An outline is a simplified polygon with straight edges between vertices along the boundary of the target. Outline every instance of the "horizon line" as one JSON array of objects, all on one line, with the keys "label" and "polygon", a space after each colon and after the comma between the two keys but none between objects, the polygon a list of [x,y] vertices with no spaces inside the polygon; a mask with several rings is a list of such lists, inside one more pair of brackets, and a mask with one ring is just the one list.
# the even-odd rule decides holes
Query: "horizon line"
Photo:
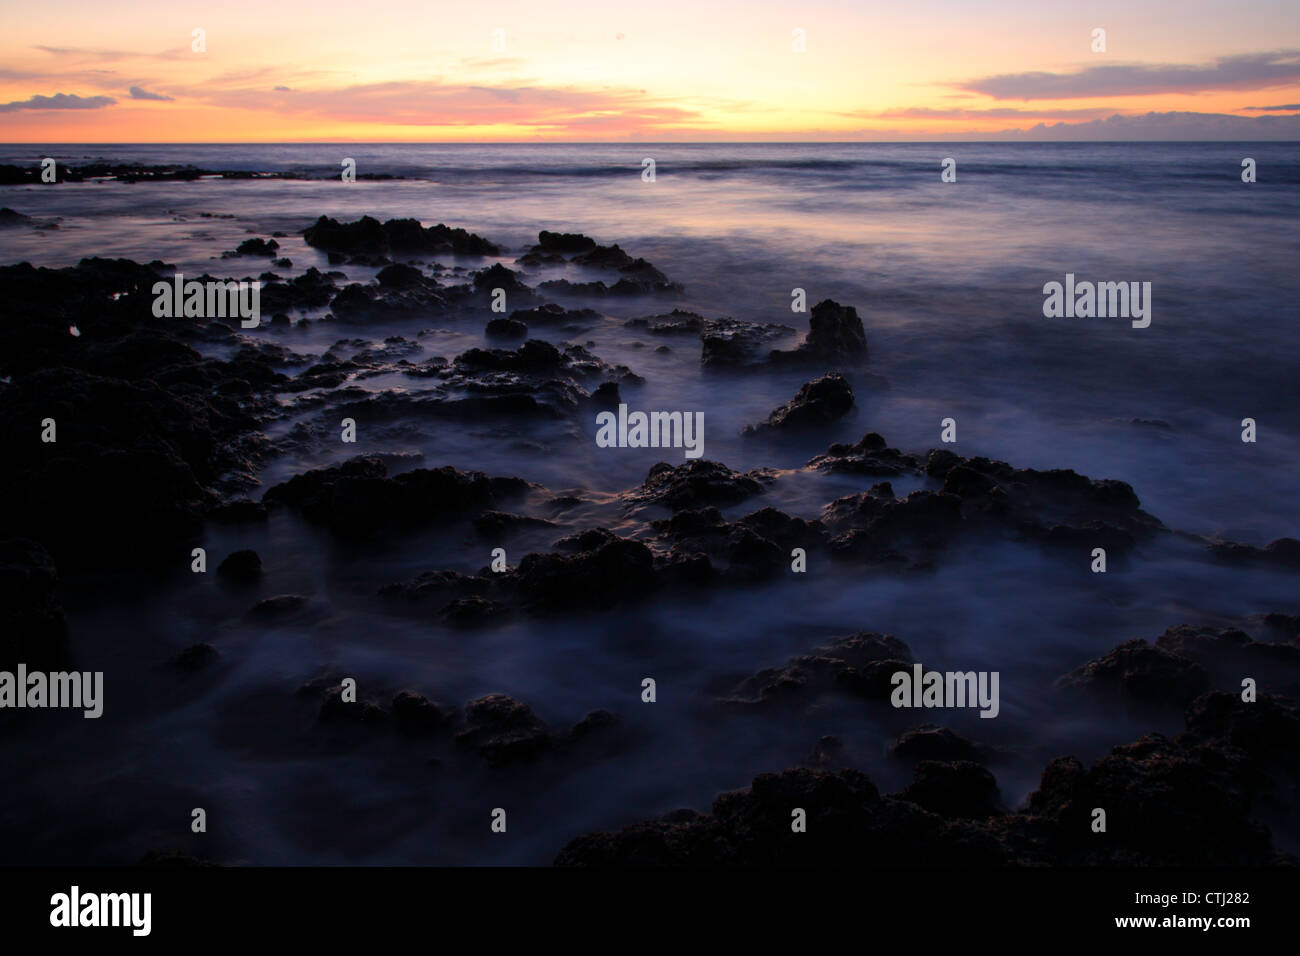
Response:
[{"label": "horizon line", "polygon": [[380,140],[218,141],[0,141],[0,147],[11,146],[319,146],[351,145],[376,146],[554,146],[705,146],[736,145],[805,146],[970,144],[981,145],[1036,145],[1059,144],[1092,145],[1175,144],[1300,143],[1300,138],[1274,139],[1133,139],[1101,140],[1071,139],[1036,139],[1028,140],[1004,139],[982,140],[978,139],[864,140],[640,140],[621,141],[601,140],[591,141],[581,140],[509,141],[411,140],[389,141]]}]

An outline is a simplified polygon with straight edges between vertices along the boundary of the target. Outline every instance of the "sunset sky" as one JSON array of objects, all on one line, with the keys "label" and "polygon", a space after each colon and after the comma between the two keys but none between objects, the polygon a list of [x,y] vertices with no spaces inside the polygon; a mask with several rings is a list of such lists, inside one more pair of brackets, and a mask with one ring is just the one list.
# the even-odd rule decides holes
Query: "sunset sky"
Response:
[{"label": "sunset sky", "polygon": [[[1300,139],[1300,4],[1296,0],[1048,3],[987,0],[793,2],[670,0],[641,4],[588,0],[447,3],[417,0],[161,3],[64,0],[56,5],[0,1],[0,140],[11,142],[145,142],[751,140],[896,140],[1030,135],[1042,138]],[[1105,29],[1106,52],[1092,52],[1093,28]],[[204,30],[206,52],[192,50],[194,29]],[[792,50],[795,29],[806,35],[806,53]],[[504,49],[494,48],[494,30],[504,31]]]}]

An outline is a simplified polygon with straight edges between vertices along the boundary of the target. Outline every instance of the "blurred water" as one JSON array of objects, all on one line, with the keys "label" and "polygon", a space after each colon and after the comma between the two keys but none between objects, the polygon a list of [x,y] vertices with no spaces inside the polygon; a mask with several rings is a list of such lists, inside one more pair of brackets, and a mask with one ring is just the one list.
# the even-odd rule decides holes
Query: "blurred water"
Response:
[{"label": "blurred water", "polygon": [[[958,452],[1130,481],[1147,509],[1173,528],[1260,544],[1300,532],[1295,324],[1300,290],[1300,144],[1125,144],[413,146],[381,145],[0,147],[0,162],[33,164],[46,154],[75,165],[95,159],[335,176],[341,157],[356,158],[358,172],[409,177],[377,182],[255,180],[5,187],[0,204],[59,223],[59,230],[0,230],[0,261],[66,266],[89,254],[174,262],[186,274],[253,275],[263,264],[217,258],[250,234],[296,233],[320,215],[406,217],[464,227],[504,246],[506,265],[544,229],[582,232],[648,259],[686,288],[677,302],[600,300],[606,320],[576,340],[647,379],[622,393],[633,408],[705,411],[705,456],[734,467],[796,469],[828,444],[874,430],[909,452],[937,446],[941,418],[958,420]],[[1238,623],[1255,611],[1299,611],[1288,575],[1222,568],[1176,538],[1150,545],[1127,571],[1098,577],[1012,544],[979,544],[945,557],[933,573],[909,576],[816,567],[801,579],[587,618],[521,623],[470,635],[377,610],[374,588],[433,567],[473,571],[487,563],[490,544],[462,533],[428,533],[357,552],[283,514],[264,527],[210,530],[209,555],[255,546],[269,569],[260,591],[237,599],[191,575],[101,594],[79,584],[66,595],[79,666],[107,670],[109,699],[103,720],[50,723],[49,733],[4,745],[28,777],[0,800],[0,821],[31,834],[10,851],[63,859],[127,860],[187,824],[189,806],[216,806],[227,821],[210,854],[260,862],[546,862],[568,836],[688,805],[704,808],[714,793],[805,758],[821,733],[837,733],[885,790],[906,782],[883,752],[901,717],[843,702],[797,722],[719,715],[707,703],[722,684],[855,629],[895,632],[926,665],[1002,672],[1002,718],[989,722],[946,711],[937,719],[1006,751],[995,771],[1012,805],[1032,789],[1047,758],[1071,751],[1088,758],[1155,726],[1116,713],[1062,711],[1050,688],[1053,678],[1130,636],[1152,639],[1173,623]],[[518,695],[558,727],[602,706],[623,716],[639,743],[619,757],[540,780],[458,770],[443,749],[388,743],[326,760],[262,742],[245,724],[280,720],[259,693],[285,693],[329,662],[376,685],[410,686],[452,704],[492,690]],[[793,395],[806,372],[705,373],[695,339],[641,337],[620,321],[674,307],[807,328],[789,308],[791,288],[856,306],[866,325],[874,380],[852,376],[859,405],[833,432],[775,442],[741,441],[738,431]],[[263,485],[362,450],[417,453],[424,461],[611,493],[635,484],[671,450],[596,450],[594,421],[467,426],[409,416],[349,447],[335,442],[269,463]],[[1118,319],[1044,319],[1042,285],[1070,271],[1081,279],[1152,282],[1153,324],[1141,331]],[[312,354],[344,336],[420,338],[427,357],[482,345],[482,325],[431,318],[255,333]],[[729,510],[735,516],[767,503],[806,517],[863,481],[784,470],[767,496]],[[307,593],[320,609],[310,624],[252,628],[240,615],[258,595]],[[220,677],[177,688],[155,663],[200,639],[223,651]],[[577,527],[630,528],[614,503],[577,508],[561,530],[527,534],[511,544],[511,561]],[[294,235],[280,241],[296,272],[327,261]],[[514,839],[490,841],[485,820],[492,806],[510,806]],[[659,679],[660,703],[640,704],[641,677]],[[1259,183],[1240,183],[1241,157],[1258,160]],[[1243,417],[1258,419],[1258,444],[1239,441]],[[940,183],[940,159],[957,159],[958,183]],[[63,821],[96,812],[93,834]],[[644,156],[656,159],[656,182],[641,181]],[[366,281],[375,270],[344,265],[351,279]]]}]

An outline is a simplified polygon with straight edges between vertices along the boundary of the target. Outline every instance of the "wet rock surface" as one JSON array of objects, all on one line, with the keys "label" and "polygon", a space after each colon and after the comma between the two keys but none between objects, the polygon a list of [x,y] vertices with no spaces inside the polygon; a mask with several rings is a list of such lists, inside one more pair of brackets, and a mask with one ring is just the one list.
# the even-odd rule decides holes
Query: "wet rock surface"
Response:
[{"label": "wet rock surface", "polygon": [[[235,319],[155,318],[152,285],[173,280],[175,266],[91,258],[67,269],[0,268],[9,316],[0,326],[0,417],[28,428],[0,476],[0,669],[72,664],[61,590],[107,560],[85,540],[111,542],[112,564],[189,575],[190,548],[203,541],[226,609],[210,628],[146,657],[157,678],[192,694],[249,665],[256,642],[298,653],[357,609],[470,647],[546,621],[575,626],[652,616],[654,601],[755,595],[790,572],[793,548],[893,582],[895,571],[939,568],[958,543],[1020,542],[1073,561],[1102,545],[1120,568],[1167,532],[1126,483],[931,450],[892,448],[879,433],[832,445],[801,468],[735,470],[718,461],[661,462],[616,487],[551,489],[509,473],[496,476],[441,463],[474,454],[460,447],[402,442],[448,421],[473,427],[484,441],[511,441],[535,462],[590,441],[588,416],[637,395],[657,336],[688,362],[687,336],[701,339],[701,361],[714,381],[786,375],[767,409],[807,376],[817,375],[754,432],[787,433],[773,449],[811,428],[839,428],[855,400],[844,370],[860,385],[868,344],[857,310],[826,299],[813,308],[808,337],[794,345],[795,329],[636,302],[634,296],[672,295],[681,288],[645,259],[583,235],[545,232],[513,265],[481,261],[501,248],[465,230],[405,220],[339,222],[322,215],[302,237],[353,271],[263,272],[263,325],[251,335]],[[812,766],[759,776],[750,789],[720,796],[709,812],[688,811],[571,841],[556,861],[567,864],[1128,865],[1279,863],[1270,834],[1299,797],[1300,617],[1281,610],[1237,627],[1171,626],[1154,642],[1131,640],[1067,673],[1061,685],[1083,707],[1111,698],[1167,715],[1185,707],[1186,730],[1172,739],[1149,734],[1091,763],[1061,756],[1045,767],[1037,792],[1010,809],[996,779],[1004,752],[938,726],[913,726],[889,708],[892,674],[913,664],[913,648],[893,636],[862,630],[741,677],[790,650],[743,663],[697,705],[736,721],[803,719],[837,705],[879,717],[885,736],[865,743],[914,772],[901,793],[886,795],[852,765],[864,744],[848,733],[812,734],[798,749]],[[634,740],[616,715],[598,708],[568,728],[543,722],[506,682],[465,689],[463,713],[392,680],[362,679],[359,700],[344,700],[341,673],[329,673],[293,696],[281,682],[224,715],[218,745],[263,756],[400,753],[400,773],[501,772],[565,774]],[[346,579],[347,598],[329,598],[256,538],[268,563],[240,537],[301,526],[311,547],[405,548],[400,571]],[[1282,537],[1263,547],[1199,538],[1224,566],[1286,572],[1300,565],[1300,544]],[[385,455],[339,453],[337,425],[344,415],[390,439]],[[642,348],[634,368],[602,358],[608,342],[568,340],[611,324]],[[511,566],[446,568],[439,548],[488,550],[506,541]],[[273,238],[241,241],[224,267],[257,269],[284,251]],[[549,294],[606,297],[602,310],[544,301]],[[487,319],[489,295],[500,287],[520,309]],[[1103,841],[1090,829],[1092,807],[1107,807],[1111,828]],[[790,807],[808,810],[808,833],[790,834]],[[0,224],[31,229],[40,222],[5,209]],[[796,487],[801,496],[766,508],[768,491]],[[259,487],[266,463],[300,463]],[[57,422],[57,442],[36,441],[44,418]],[[466,266],[427,261],[432,255],[480,257]],[[1245,677],[1258,682],[1259,701],[1240,700]],[[369,322],[424,319],[373,334]],[[172,168],[156,177],[188,179],[192,171]]]},{"label": "wet rock surface", "polygon": [[746,427],[743,433],[747,435],[758,435],[777,430],[803,429],[826,426],[848,413],[854,402],[853,390],[840,373],[829,373],[803,385],[793,399],[773,411],[764,422]]},{"label": "wet rock surface", "polygon": [[[557,855],[556,864],[571,866],[850,866],[859,868],[981,866],[1256,866],[1298,862],[1273,848],[1268,830],[1251,816],[1255,806],[1292,793],[1297,778],[1295,750],[1286,747],[1300,732],[1300,712],[1292,702],[1269,699],[1250,705],[1227,693],[1198,697],[1187,709],[1185,731],[1173,740],[1153,734],[1119,747],[1087,767],[1074,757],[1056,758],[1045,767],[1038,789],[1013,813],[999,809],[995,778],[975,762],[922,761],[911,785],[898,795],[882,796],[866,775],[854,770],[831,772],[800,768],[756,777],[749,789],[719,795],[709,813],[636,823],[616,832],[593,832],[570,841]],[[807,816],[807,832],[791,832],[791,808],[802,808]],[[1107,831],[1102,836],[1091,829],[1096,806],[1107,810]]]},{"label": "wet rock surface", "polygon": [[354,222],[341,223],[327,216],[321,216],[314,224],[303,231],[304,238],[309,245],[327,251],[385,256],[397,253],[429,253],[449,252],[465,255],[496,255],[500,252],[494,244],[463,229],[448,227],[442,224],[426,228],[416,219],[391,219],[382,223],[367,215]]}]

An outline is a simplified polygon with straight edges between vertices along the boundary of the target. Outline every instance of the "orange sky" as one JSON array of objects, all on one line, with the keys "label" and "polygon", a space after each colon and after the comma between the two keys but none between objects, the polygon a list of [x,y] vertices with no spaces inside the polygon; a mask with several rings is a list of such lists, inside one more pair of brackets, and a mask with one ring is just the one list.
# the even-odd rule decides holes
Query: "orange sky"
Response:
[{"label": "orange sky", "polygon": [[[1047,123],[1083,124],[1118,114],[1180,113],[1163,121],[1172,128],[1194,132],[1207,114],[1227,114],[1276,131],[1300,128],[1300,5],[1293,1],[1225,2],[1049,4],[968,0],[936,2],[713,2],[666,0],[637,6],[589,0],[538,2],[349,2],[110,3],[68,0],[54,7],[5,1],[0,52],[0,141],[25,142],[451,141],[746,140],[970,138]],[[1106,51],[1092,51],[1094,27],[1105,29]],[[205,51],[193,50],[193,30],[204,30]],[[795,30],[804,30],[806,51],[795,51]]]}]

